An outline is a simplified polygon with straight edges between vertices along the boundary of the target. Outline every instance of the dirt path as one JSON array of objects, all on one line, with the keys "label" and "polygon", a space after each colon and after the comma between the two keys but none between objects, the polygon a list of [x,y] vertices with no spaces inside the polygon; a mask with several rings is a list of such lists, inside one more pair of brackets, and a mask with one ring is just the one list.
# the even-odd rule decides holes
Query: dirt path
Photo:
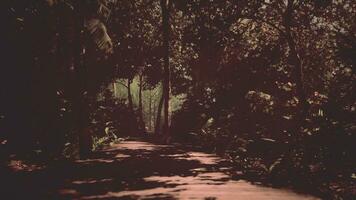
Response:
[{"label": "dirt path", "polygon": [[157,145],[150,143],[138,141],[126,141],[107,148],[101,151],[92,159],[77,161],[74,166],[68,169],[71,175],[67,177],[63,188],[59,189],[55,196],[64,199],[200,199],[211,200],[216,199],[237,200],[283,200],[306,199],[318,199],[311,196],[298,194],[290,191],[259,186],[255,185],[243,180],[232,180],[227,173],[230,170],[227,162],[213,154],[184,150],[173,145]]}]

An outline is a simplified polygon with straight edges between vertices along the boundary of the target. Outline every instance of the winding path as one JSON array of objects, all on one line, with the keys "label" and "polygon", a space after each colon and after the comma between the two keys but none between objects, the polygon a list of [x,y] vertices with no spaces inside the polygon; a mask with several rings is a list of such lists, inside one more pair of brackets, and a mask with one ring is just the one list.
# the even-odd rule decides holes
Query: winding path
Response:
[{"label": "winding path", "polygon": [[71,175],[67,177],[63,187],[57,190],[56,197],[60,197],[60,199],[198,199],[213,200],[217,199],[230,200],[306,200],[318,199],[314,197],[300,194],[287,190],[266,187],[255,185],[243,180],[233,180],[228,174],[229,168],[229,164],[221,158],[213,154],[186,150],[176,145],[158,145],[146,142],[138,141],[126,141],[110,146],[97,153],[94,158],[86,160],[80,160],[75,162],[74,166],[68,169]]}]

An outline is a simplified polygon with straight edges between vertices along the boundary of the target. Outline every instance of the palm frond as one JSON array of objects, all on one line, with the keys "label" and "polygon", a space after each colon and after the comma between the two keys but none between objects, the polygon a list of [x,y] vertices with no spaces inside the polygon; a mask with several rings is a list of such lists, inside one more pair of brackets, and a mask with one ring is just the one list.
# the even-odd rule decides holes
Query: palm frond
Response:
[{"label": "palm frond", "polygon": [[111,11],[106,5],[102,4],[100,4],[99,7],[98,11],[98,15],[102,17],[107,20],[109,17],[111,13]]},{"label": "palm frond", "polygon": [[88,20],[86,20],[85,25],[85,26],[87,30],[90,34],[98,48],[108,53],[112,51],[113,45],[110,37],[107,32],[106,26],[98,19],[94,18]]},{"label": "palm frond", "polygon": [[111,13],[111,9],[116,6],[116,4],[117,0],[97,0],[99,7],[97,13],[98,15],[106,20],[110,17]]}]

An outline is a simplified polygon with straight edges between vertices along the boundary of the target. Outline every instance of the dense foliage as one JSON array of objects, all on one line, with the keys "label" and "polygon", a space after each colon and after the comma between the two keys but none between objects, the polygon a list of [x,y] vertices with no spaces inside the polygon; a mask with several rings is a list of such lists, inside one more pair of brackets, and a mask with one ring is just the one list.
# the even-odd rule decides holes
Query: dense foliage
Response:
[{"label": "dense foliage", "polygon": [[61,0],[25,1],[5,1],[3,17],[5,29],[1,31],[2,64],[0,75],[1,98],[0,119],[0,145],[9,151],[24,154],[36,150],[50,157],[76,154],[77,149],[84,158],[101,143],[108,142],[127,135],[142,135],[147,132],[160,134],[166,143],[172,138],[178,141],[190,142],[227,156],[241,170],[250,177],[281,185],[292,183],[298,186],[308,184],[322,193],[333,191],[332,198],[350,199],[355,187],[355,129],[356,100],[354,95],[355,75],[356,35],[355,31],[356,5],[352,0],[325,1],[315,0],[263,0],[209,0],[146,0],[107,0],[87,1]]}]

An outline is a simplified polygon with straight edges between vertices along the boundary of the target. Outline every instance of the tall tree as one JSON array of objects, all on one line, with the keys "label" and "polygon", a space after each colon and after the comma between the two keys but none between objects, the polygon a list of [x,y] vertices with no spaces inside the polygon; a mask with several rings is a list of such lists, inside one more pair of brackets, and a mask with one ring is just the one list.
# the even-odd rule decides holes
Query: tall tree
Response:
[{"label": "tall tree", "polygon": [[139,127],[141,131],[145,131],[145,125],[143,117],[143,105],[142,103],[143,99],[142,95],[143,89],[143,74],[142,70],[140,70],[139,75],[139,97],[138,102],[139,100],[138,104],[139,104],[138,108],[139,116],[139,126],[141,127]]},{"label": "tall tree", "polygon": [[162,85],[163,85],[164,107],[164,117],[163,134],[166,136],[170,135],[169,134],[169,111],[170,89],[170,66],[169,61],[170,53],[169,39],[170,29],[169,16],[170,18],[169,12],[171,1],[169,0],[161,0],[160,3],[162,14],[162,28],[164,56],[163,55],[164,63],[164,67],[163,80]]},{"label": "tall tree", "polygon": [[74,58],[74,62],[76,75],[78,81],[76,85],[77,90],[75,92],[73,103],[75,109],[78,122],[79,132],[79,144],[81,157],[85,157],[88,156],[91,150],[91,135],[89,131],[89,100],[88,93],[89,89],[88,84],[88,67],[86,66],[85,49],[89,45],[84,43],[86,39],[82,32],[86,30],[90,34],[88,34],[100,50],[107,52],[112,51],[112,43],[110,38],[107,33],[106,27],[101,19],[107,21],[110,16],[110,12],[109,1],[88,2],[73,2],[73,7],[76,14],[76,42],[77,40],[76,50]]}]

